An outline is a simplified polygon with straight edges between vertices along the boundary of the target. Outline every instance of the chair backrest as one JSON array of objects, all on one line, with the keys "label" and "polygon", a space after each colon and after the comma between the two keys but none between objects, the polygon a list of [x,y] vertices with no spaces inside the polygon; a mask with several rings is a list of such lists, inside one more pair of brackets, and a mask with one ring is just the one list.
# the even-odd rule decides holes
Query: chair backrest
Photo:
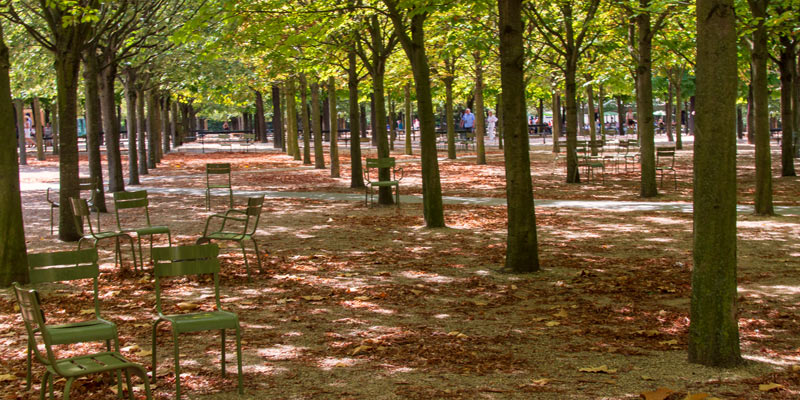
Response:
[{"label": "chair backrest", "polygon": [[96,248],[79,250],[39,253],[31,253],[27,254],[29,278],[31,284],[70,281],[82,279],[93,279],[93,300],[95,316],[99,318],[98,279],[99,275],[98,256]]},{"label": "chair backrest", "polygon": [[[206,177],[207,185],[211,184],[210,183],[211,175],[227,175],[227,186],[230,187],[231,185],[231,165],[228,163],[210,163],[206,165]],[[217,182],[215,185],[219,185]]]},{"label": "chair backrest", "polygon": [[665,147],[656,147],[656,166],[662,167],[666,166],[670,167],[674,167],[676,146],[669,146]]},{"label": "chair backrest", "polygon": [[217,309],[221,309],[219,297],[219,278],[220,264],[218,259],[219,247],[215,244],[206,244],[204,245],[193,245],[169,247],[154,248],[152,254],[154,266],[156,304],[158,314],[162,313],[160,280],[164,278],[195,275],[212,274],[214,282],[215,302]]},{"label": "chair backrest", "polygon": [[[34,289],[27,289],[20,287],[18,283],[14,282],[13,285],[15,295],[19,308],[28,336],[28,341],[38,361],[44,364],[55,366],[55,356],[51,348],[51,340],[49,332],[45,324],[45,319],[43,311],[41,310],[38,291]],[[42,355],[37,344],[37,332],[42,337],[46,350],[46,355]]]},{"label": "chair backrest", "polygon": [[135,209],[139,208],[144,214],[146,220],[146,224],[148,227],[151,225],[149,215],[149,204],[148,195],[146,190],[140,190],[138,191],[132,191],[114,192],[113,194],[115,206],[115,212],[118,228],[122,231],[122,226],[120,216],[120,210],[129,209]]},{"label": "chair backrest", "polygon": [[72,207],[76,227],[78,231],[82,236],[86,235],[84,228],[84,218],[89,228],[89,234],[94,236],[94,233],[91,221],[91,211],[88,206],[87,200],[80,198],[74,197],[69,199]]},{"label": "chair backrest", "polygon": [[396,162],[394,157],[388,157],[386,158],[366,158],[366,166],[369,170],[369,168],[391,168],[396,166]]},{"label": "chair backrest", "polygon": [[243,231],[247,234],[252,235],[254,234],[259,222],[263,206],[264,200],[264,195],[259,196],[249,197],[248,200],[247,208],[245,211],[247,218],[246,224]]},{"label": "chair backrest", "polygon": [[242,138],[246,141],[246,144],[250,144],[255,141],[255,134],[251,133],[245,133],[247,134],[243,134]]}]

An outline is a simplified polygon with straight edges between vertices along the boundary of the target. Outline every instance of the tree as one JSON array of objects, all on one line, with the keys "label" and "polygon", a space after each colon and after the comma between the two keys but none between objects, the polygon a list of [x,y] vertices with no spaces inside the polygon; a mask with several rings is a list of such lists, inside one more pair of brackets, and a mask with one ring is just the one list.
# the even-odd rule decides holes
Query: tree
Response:
[{"label": "tree", "polygon": [[735,12],[732,0],[697,0],[697,96],[696,131],[694,154],[694,225],[691,315],[689,331],[689,361],[711,366],[731,367],[741,363],[736,304],[737,295],[736,262],[736,140],[735,133],[737,85]]},{"label": "tree", "polygon": [[325,164],[322,143],[322,123],[320,103],[320,92],[319,83],[315,80],[311,85],[311,98],[312,104],[311,108],[312,112],[312,125],[309,134],[313,131],[314,139],[314,153],[315,169],[325,169]]},{"label": "tree", "polygon": [[328,79],[328,96],[329,114],[330,120],[329,124],[330,128],[329,132],[330,136],[330,149],[331,177],[336,178],[340,178],[340,164],[338,150],[338,114],[336,106],[337,101],[336,90],[336,79],[331,75]]},{"label": "tree", "polygon": [[16,135],[13,108],[10,89],[9,72],[10,65],[8,48],[5,43],[2,24],[0,24],[0,140],[0,156],[0,217],[0,260],[0,287],[7,287],[13,282],[27,283],[28,279],[28,270],[20,191],[19,170],[16,147]]},{"label": "tree", "polygon": [[754,205],[756,215],[773,215],[771,160],[767,78],[767,31],[766,27],[767,9],[770,0],[747,0],[748,5],[756,24],[755,28],[752,34],[751,63],[752,78],[751,83],[753,90],[753,112],[754,116],[756,176]]},{"label": "tree", "polygon": [[508,229],[505,268],[517,273],[538,271],[539,267],[538,250],[533,193],[530,170],[529,145],[527,126],[527,111],[525,105],[523,29],[521,17],[521,0],[498,0],[500,24],[500,42],[503,130],[507,143],[504,149],[506,161],[506,187],[508,210]]}]

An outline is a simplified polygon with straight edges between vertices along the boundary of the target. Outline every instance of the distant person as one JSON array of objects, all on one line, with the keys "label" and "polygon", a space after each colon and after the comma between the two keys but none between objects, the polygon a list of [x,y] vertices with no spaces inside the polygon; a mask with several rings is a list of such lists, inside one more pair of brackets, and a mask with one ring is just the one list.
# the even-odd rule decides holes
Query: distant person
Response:
[{"label": "distant person", "polygon": [[487,132],[490,140],[494,140],[495,136],[496,122],[497,124],[498,118],[492,114],[494,113],[490,110],[489,109],[488,114],[486,121],[487,123]]},{"label": "distant person", "polygon": [[413,122],[413,130],[417,130],[417,132],[420,128],[420,122],[418,118],[415,118]]},{"label": "distant person", "polygon": [[32,121],[29,114],[25,114],[24,130],[24,134],[26,143],[26,147],[34,147],[36,144],[33,139],[34,135],[34,130]]},{"label": "distant person", "polygon": [[227,122],[224,122],[222,126],[222,129],[226,131],[230,130],[230,128]]},{"label": "distant person", "polygon": [[629,128],[633,128],[634,127],[636,122],[634,119],[634,115],[632,111],[633,110],[628,110],[627,114],[626,115],[627,124]]},{"label": "distant person", "polygon": [[[475,120],[474,114],[472,114],[470,109],[466,108],[462,116],[461,121],[461,128],[470,132],[472,132],[474,125],[474,118]],[[462,138],[466,138],[466,134],[462,134]]]},{"label": "distant person", "polygon": [[397,129],[402,131],[403,130],[404,130],[402,119],[398,119],[397,122]]}]

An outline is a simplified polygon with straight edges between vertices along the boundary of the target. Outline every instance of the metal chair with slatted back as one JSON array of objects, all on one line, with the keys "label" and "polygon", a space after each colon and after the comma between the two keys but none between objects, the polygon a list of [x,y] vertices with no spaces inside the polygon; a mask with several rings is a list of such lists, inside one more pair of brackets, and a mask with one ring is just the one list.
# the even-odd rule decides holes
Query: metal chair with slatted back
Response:
[{"label": "metal chair with slatted back", "polygon": [[210,198],[212,189],[228,189],[229,195],[229,208],[233,208],[233,195],[231,181],[231,165],[228,163],[210,163],[206,165],[206,201],[207,209],[210,209]]},{"label": "metal chair with slatted back", "polygon": [[[88,206],[93,207],[98,193],[97,188],[98,186],[92,178],[88,177],[79,178],[79,192],[87,191],[90,193],[88,201]],[[46,197],[47,202],[50,204],[50,221],[51,235],[53,235],[54,229],[54,210],[61,207],[57,199],[50,199],[50,188],[47,188]],[[97,210],[97,227],[100,228],[100,221],[99,210]]]},{"label": "metal chair with slatted back", "polygon": [[[367,158],[364,171],[365,187],[365,205],[371,205],[374,198],[373,187],[390,187],[394,186],[396,194],[396,207],[400,205],[399,183],[404,178],[403,169],[396,167],[396,162],[394,157],[387,157],[385,158]],[[389,180],[380,180],[380,169],[389,169],[391,175]],[[372,171],[375,171],[374,175]]]},{"label": "metal chair with slatted back", "polygon": [[663,188],[663,180],[664,174],[671,171],[674,178],[674,186],[677,190],[677,174],[675,168],[675,158],[676,146],[667,146],[665,147],[660,147],[656,148],[656,171],[660,172],[660,182],[659,186]]},{"label": "metal chair with slatted back", "polygon": [[[202,236],[197,240],[197,244],[207,243],[213,240],[235,241],[240,245],[245,263],[248,279],[250,279],[249,263],[247,259],[246,252],[244,245],[244,240],[250,240],[254,243],[254,248],[259,271],[263,272],[258,249],[257,243],[254,237],[259,221],[264,201],[264,195],[248,198],[248,204],[245,210],[230,209],[223,214],[215,214],[208,217]],[[221,226],[216,230],[209,231],[210,221],[218,219],[222,221]],[[241,229],[232,228],[233,223],[241,226]]]},{"label": "metal chair with slatted back", "polygon": [[[35,289],[24,289],[14,282],[14,291],[28,336],[28,341],[38,362],[44,364],[46,369],[40,390],[40,398],[43,400],[49,385],[50,397],[54,399],[53,390],[53,376],[57,375],[66,379],[63,400],[69,400],[71,387],[75,379],[91,374],[109,372],[124,372],[130,400],[134,399],[133,388],[130,378],[130,373],[137,375],[143,380],[147,399],[151,399],[151,393],[146,373],[143,367],[124,358],[119,352],[117,341],[114,339],[115,351],[109,351],[66,358],[57,358],[52,347],[57,344],[51,327],[45,324],[44,314],[40,306],[39,295]],[[122,395],[121,379],[117,379],[118,396]],[[43,343],[44,353],[39,348],[39,339]]]},{"label": "metal chair with slatted back", "polygon": [[[71,203],[75,220],[75,224],[79,234],[82,236],[78,243],[78,250],[80,250],[84,240],[92,241],[92,246],[96,248],[98,241],[105,239],[115,239],[115,265],[122,265],[122,261],[120,241],[120,237],[127,237],[130,243],[134,267],[136,270],[136,259],[134,242],[131,236],[125,232],[115,231],[101,231],[95,232],[91,222],[90,211],[86,200],[79,198],[70,198]],[[85,229],[84,220],[88,229],[88,233]]]},{"label": "metal chair with slatted back", "polygon": [[[171,233],[169,227],[156,225],[151,224],[149,213],[149,204],[148,195],[146,190],[123,192],[113,192],[115,207],[115,212],[118,228],[120,232],[131,233],[136,233],[138,242],[139,256],[143,270],[144,264],[141,241],[142,236],[149,236],[151,254],[153,247],[153,235],[164,234],[168,235],[168,242],[171,247]],[[120,210],[127,210],[134,211],[140,209],[140,217],[138,223],[133,227],[128,225],[124,226],[120,217]]]},{"label": "metal chair with slatted back", "polygon": [[[239,394],[243,394],[243,385],[241,347],[241,329],[237,314],[222,309],[219,294],[219,275],[220,265],[218,258],[219,248],[215,243],[204,245],[181,246],[165,248],[157,248],[153,249],[157,320],[153,323],[152,338],[152,354],[153,372],[152,379],[154,383],[157,375],[157,327],[162,322],[168,322],[171,326],[174,350],[175,377],[176,385],[176,399],[181,397],[180,377],[179,346],[178,337],[180,333],[220,330],[222,346],[221,353],[221,363],[222,375],[226,376],[226,360],[225,351],[226,329],[235,329],[238,372],[238,388]],[[162,300],[161,281],[166,278],[213,274],[214,290],[214,302],[213,311],[205,311],[177,314],[164,314]]]},{"label": "metal chair with slatted back", "polygon": [[[93,299],[94,319],[56,325],[47,325],[53,344],[68,344],[99,341],[105,341],[107,350],[111,352],[111,341],[117,341],[117,332],[115,324],[101,317],[98,295],[98,286],[99,268],[97,264],[97,249],[84,249],[84,250],[41,253],[31,253],[27,255],[29,278],[31,284],[37,285],[48,283],[92,279],[93,283]],[[27,352],[26,390],[30,388],[32,373],[31,369],[32,363],[33,343],[29,341]]]}]

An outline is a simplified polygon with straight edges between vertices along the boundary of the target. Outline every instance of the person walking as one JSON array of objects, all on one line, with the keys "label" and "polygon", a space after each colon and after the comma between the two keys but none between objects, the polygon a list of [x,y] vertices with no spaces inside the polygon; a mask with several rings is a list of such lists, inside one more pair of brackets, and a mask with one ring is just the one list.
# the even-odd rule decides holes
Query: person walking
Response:
[{"label": "person walking", "polygon": [[499,119],[495,116],[494,116],[492,111],[490,110],[489,109],[488,114],[486,121],[487,123],[487,132],[490,140],[494,140],[495,138],[495,134],[496,124],[498,120]]},{"label": "person walking", "polygon": [[[461,119],[461,128],[469,132],[472,132],[474,127],[474,122],[475,118],[470,109],[466,108],[464,113]],[[465,131],[462,135],[462,139],[466,139],[466,134]]]}]

